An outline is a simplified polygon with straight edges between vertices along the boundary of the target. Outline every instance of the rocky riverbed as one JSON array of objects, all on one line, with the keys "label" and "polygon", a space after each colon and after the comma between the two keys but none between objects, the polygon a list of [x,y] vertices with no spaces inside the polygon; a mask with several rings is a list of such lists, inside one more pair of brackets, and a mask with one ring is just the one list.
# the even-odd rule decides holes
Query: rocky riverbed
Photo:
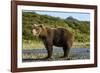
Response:
[{"label": "rocky riverbed", "polygon": [[45,59],[46,55],[47,57],[47,53],[46,49],[34,49],[30,50],[32,49],[27,50],[29,49],[22,50],[22,61],[25,62],[32,62],[35,61],[33,62],[42,61],[49,61],[62,60],[72,60],[85,59],[89,59],[90,57],[90,49],[88,48],[71,48],[69,58],[61,58],[59,57],[63,56],[63,52],[62,48],[54,48],[53,50],[53,54],[52,59]]}]

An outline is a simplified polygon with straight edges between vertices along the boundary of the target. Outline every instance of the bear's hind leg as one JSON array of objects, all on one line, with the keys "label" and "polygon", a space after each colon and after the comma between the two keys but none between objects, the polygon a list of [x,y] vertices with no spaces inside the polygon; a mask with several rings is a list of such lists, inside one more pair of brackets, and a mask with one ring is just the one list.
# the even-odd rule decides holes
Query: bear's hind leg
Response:
[{"label": "bear's hind leg", "polygon": [[70,48],[67,46],[68,47],[64,46],[63,49],[64,55],[60,58],[69,58],[69,56]]}]

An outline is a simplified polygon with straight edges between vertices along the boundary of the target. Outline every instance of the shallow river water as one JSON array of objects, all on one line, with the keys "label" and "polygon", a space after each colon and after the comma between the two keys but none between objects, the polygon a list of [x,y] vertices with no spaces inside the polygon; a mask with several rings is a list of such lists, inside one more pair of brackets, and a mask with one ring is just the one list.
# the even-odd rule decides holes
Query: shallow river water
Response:
[{"label": "shallow river water", "polygon": [[[45,59],[40,60],[42,59],[40,59],[42,55],[45,56],[43,55],[47,55],[47,50],[45,49],[36,49],[28,50],[24,49],[26,50],[22,50],[23,59],[21,59],[25,62],[30,61],[45,61]],[[89,59],[90,57],[90,49],[88,48],[71,48],[70,51],[70,55],[69,53],[70,60],[84,59]],[[65,57],[64,59],[58,58],[63,55],[63,49],[61,48],[53,48],[53,57],[55,57],[51,60],[67,60]],[[28,56],[32,55],[31,56],[31,57]],[[33,57],[36,56],[35,58]],[[27,57],[26,58],[26,56],[27,56]]]}]

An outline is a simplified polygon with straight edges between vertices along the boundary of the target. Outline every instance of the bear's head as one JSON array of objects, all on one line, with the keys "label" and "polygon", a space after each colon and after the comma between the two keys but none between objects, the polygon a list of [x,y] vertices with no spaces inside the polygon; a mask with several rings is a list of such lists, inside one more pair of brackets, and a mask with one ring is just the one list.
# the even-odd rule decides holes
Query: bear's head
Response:
[{"label": "bear's head", "polygon": [[44,35],[45,33],[45,26],[44,28],[43,24],[37,25],[38,24],[33,24],[33,27],[32,32],[34,36]]}]

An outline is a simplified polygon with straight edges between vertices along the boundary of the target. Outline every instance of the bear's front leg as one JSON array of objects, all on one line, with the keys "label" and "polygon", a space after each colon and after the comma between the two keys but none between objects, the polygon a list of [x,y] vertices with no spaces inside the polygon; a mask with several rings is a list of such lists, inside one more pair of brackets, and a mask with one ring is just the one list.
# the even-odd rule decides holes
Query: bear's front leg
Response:
[{"label": "bear's front leg", "polygon": [[45,58],[50,59],[52,58],[53,46],[51,42],[46,42],[45,40],[45,47],[47,51],[48,56]]},{"label": "bear's front leg", "polygon": [[43,40],[44,45],[47,51],[47,55],[48,54],[46,58],[47,59],[51,59],[52,58],[53,46],[52,38],[49,36],[44,39]]},{"label": "bear's front leg", "polygon": [[53,46],[49,44],[47,45],[46,46],[47,51],[48,55],[47,58],[51,59],[52,58]]}]

